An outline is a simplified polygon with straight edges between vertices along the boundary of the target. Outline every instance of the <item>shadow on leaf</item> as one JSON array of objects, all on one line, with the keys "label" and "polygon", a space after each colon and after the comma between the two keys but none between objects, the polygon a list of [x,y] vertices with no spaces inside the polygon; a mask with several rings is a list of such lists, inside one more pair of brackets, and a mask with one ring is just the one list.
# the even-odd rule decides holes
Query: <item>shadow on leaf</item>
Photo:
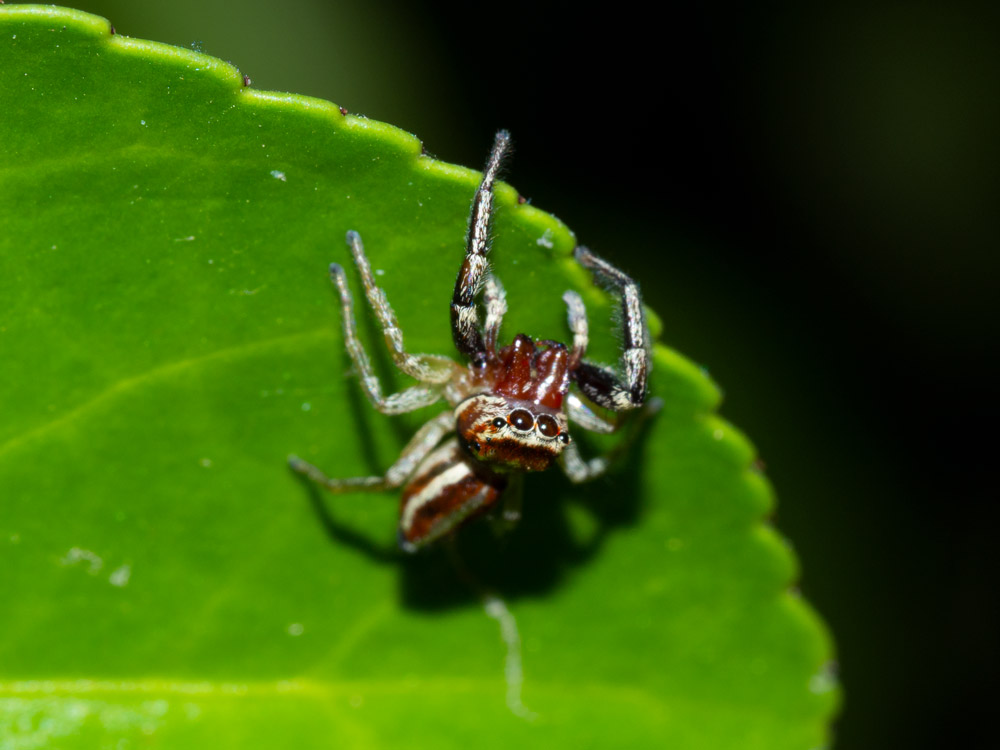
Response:
[{"label": "shadow on leaf", "polygon": [[[615,467],[610,474],[585,485],[573,485],[557,470],[527,477],[523,518],[514,530],[500,535],[486,518],[459,528],[451,553],[443,542],[411,555],[376,541],[336,521],[321,489],[300,474],[311,507],[333,544],[349,547],[378,565],[393,564],[400,566],[400,602],[408,608],[420,611],[438,611],[478,604],[484,589],[494,591],[509,600],[544,595],[558,587],[569,569],[594,559],[613,530],[636,523],[640,513],[639,465],[642,459],[640,450]],[[592,518],[593,528],[586,532],[574,529],[567,516],[573,504]]]}]

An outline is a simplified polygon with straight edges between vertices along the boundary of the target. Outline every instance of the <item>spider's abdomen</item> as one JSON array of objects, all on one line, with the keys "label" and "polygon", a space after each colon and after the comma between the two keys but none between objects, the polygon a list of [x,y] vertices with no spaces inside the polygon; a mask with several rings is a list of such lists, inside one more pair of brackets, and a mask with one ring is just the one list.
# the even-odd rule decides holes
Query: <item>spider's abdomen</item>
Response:
[{"label": "spider's abdomen", "polygon": [[402,496],[399,535],[400,546],[407,551],[413,551],[445,534],[464,522],[486,511],[497,501],[506,485],[506,479],[475,466],[463,450],[455,438],[444,443],[424,460],[404,489]]}]

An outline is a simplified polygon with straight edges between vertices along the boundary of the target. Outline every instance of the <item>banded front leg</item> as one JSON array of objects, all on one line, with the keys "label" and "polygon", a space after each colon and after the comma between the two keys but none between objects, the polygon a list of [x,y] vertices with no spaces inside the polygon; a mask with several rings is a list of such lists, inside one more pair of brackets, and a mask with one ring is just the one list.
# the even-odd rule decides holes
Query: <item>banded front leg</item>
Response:
[{"label": "banded front leg", "polygon": [[480,366],[486,362],[486,347],[481,329],[476,302],[486,271],[493,211],[493,187],[503,159],[510,145],[510,137],[506,131],[501,130],[496,135],[493,147],[472,205],[466,242],[466,254],[456,281],[450,310],[453,340],[457,349],[475,365]]}]

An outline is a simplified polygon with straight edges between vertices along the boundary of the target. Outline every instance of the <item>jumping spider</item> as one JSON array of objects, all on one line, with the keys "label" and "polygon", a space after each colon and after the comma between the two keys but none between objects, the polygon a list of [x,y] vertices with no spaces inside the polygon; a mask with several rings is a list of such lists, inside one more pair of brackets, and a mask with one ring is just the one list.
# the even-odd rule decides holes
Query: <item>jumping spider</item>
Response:
[{"label": "jumping spider", "polygon": [[[568,433],[570,419],[588,431],[613,433],[620,423],[600,417],[570,388],[573,383],[590,402],[616,413],[640,408],[646,401],[650,356],[647,330],[637,285],[629,277],[580,245],[573,251],[577,261],[621,295],[624,340],[623,375],[583,360],[588,342],[588,328],[583,300],[575,291],[564,292],[573,346],[518,334],[509,345],[497,348],[497,336],[507,308],[504,289],[486,266],[493,209],[493,184],[510,142],[506,131],[499,131],[472,204],[465,253],[451,302],[451,326],[455,347],[469,362],[463,366],[444,356],[406,353],[397,320],[383,290],[376,285],[359,233],[350,230],[346,238],[363,281],[366,296],[381,325],[395,366],[420,383],[386,397],[356,333],[352,299],[342,266],[330,265],[331,279],[339,292],[346,346],[372,406],[384,414],[406,413],[445,399],[453,409],[439,414],[422,426],[384,476],[330,479],[314,466],[292,455],[289,466],[333,492],[381,490],[403,486],[398,543],[406,551],[414,551],[496,506],[503,492],[525,472],[543,471],[557,461],[572,482],[582,482],[604,473],[616,451],[585,461]],[[503,502],[503,519],[511,523],[519,517],[519,493],[511,490]],[[481,327],[477,296],[484,288],[485,324]],[[453,430],[457,436],[442,441]]]}]

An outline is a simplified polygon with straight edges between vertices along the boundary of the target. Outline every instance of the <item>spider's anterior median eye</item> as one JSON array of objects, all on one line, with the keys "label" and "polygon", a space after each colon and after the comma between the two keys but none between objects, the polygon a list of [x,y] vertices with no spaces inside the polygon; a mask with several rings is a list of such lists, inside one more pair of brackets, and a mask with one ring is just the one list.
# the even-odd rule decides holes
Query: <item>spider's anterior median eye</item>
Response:
[{"label": "spider's anterior median eye", "polygon": [[560,430],[557,422],[551,415],[543,414],[538,417],[537,422],[538,430],[544,437],[553,438],[557,436]]},{"label": "spider's anterior median eye", "polygon": [[509,416],[510,424],[517,429],[523,431],[530,431],[534,423],[534,419],[531,413],[524,409],[515,409]]},{"label": "spider's anterior median eye", "polygon": [[499,429],[503,427],[507,424],[506,420],[498,417],[499,418],[494,419],[492,423],[495,428]]}]

